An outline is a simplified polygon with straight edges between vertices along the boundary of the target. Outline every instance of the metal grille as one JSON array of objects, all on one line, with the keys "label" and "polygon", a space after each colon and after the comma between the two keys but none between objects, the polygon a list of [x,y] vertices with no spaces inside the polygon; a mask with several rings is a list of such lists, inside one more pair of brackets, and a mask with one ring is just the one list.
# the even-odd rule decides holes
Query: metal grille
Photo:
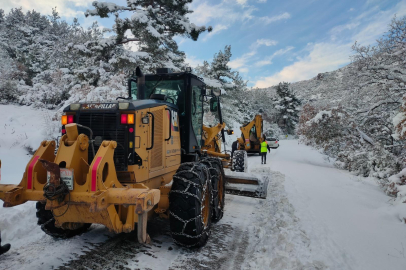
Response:
[{"label": "metal grille", "polygon": [[160,167],[162,166],[163,146],[163,130],[164,132],[163,125],[163,109],[158,110],[153,112],[155,120],[154,127],[154,146],[151,153],[151,169],[156,167]]},{"label": "metal grille", "polygon": [[[126,158],[125,160],[126,154],[125,147],[126,143],[125,132],[125,127],[119,124],[119,115],[114,113],[81,113],[79,116],[78,123],[82,125],[86,126],[92,129],[93,133],[93,139],[99,136],[104,140],[113,140],[117,142],[117,147],[114,153],[114,160],[115,166],[117,171],[124,171],[127,169]],[[89,159],[88,163],[90,164],[94,157],[90,146],[89,149]],[[87,130],[79,127],[79,133],[84,133],[90,137],[90,132]],[[97,153],[99,146],[95,145],[95,153]]]}]

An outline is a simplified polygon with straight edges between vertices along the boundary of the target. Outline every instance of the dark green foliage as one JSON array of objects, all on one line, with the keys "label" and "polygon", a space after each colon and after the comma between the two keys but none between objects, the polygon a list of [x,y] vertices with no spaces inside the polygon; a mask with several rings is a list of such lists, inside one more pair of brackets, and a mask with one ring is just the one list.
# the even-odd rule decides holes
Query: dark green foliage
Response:
[{"label": "dark green foliage", "polygon": [[289,83],[284,82],[279,84],[277,88],[277,92],[279,99],[275,103],[275,107],[278,111],[277,122],[282,129],[287,134],[295,134],[295,129],[299,119],[299,107],[301,104],[301,102],[289,88]]}]

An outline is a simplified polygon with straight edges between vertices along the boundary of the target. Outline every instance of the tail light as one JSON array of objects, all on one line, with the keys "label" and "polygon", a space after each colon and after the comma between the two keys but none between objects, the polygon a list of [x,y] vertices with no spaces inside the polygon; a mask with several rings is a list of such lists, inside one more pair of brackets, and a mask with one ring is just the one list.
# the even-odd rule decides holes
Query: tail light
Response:
[{"label": "tail light", "polygon": [[128,119],[127,115],[128,116],[127,114],[122,114],[121,117],[121,124],[127,124]]},{"label": "tail light", "polygon": [[61,120],[61,124],[64,125],[72,123],[74,123],[74,115],[62,115]]},{"label": "tail light", "polygon": [[278,143],[278,141],[275,141],[275,143]]},{"label": "tail light", "polygon": [[134,124],[135,122],[134,114],[121,114],[121,124]]}]

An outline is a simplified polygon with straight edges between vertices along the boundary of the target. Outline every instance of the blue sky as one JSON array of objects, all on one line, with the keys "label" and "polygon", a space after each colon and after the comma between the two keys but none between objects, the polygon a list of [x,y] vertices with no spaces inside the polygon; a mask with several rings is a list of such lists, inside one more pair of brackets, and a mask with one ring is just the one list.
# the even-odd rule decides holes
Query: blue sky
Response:
[{"label": "blue sky", "polygon": [[[225,0],[221,1],[207,0],[194,0],[190,7],[195,12],[190,15],[191,21],[198,25],[213,26],[213,32],[202,34],[198,41],[187,40],[181,37],[177,38],[181,50],[186,52],[188,62],[193,67],[205,60],[211,60],[214,54],[223,49],[227,45],[231,45],[233,57],[230,66],[241,73],[244,79],[249,80],[249,86],[256,87],[266,87],[274,85],[282,81],[292,82],[311,78],[322,72],[331,71],[350,63],[351,47],[356,40],[363,45],[373,44],[387,29],[388,25],[395,14],[399,17],[406,16],[406,0],[288,0],[284,1],[270,0]],[[7,12],[10,8],[22,6],[24,10],[34,9],[44,14],[49,14],[54,5],[66,21],[72,21],[73,17],[77,17],[83,26],[90,26],[96,17],[84,18],[83,13],[87,8],[91,8],[92,0],[38,0],[34,1],[18,0],[0,0],[1,6]],[[111,27],[112,19],[98,19],[100,26]],[[112,1],[119,4],[125,4],[124,0]]]}]

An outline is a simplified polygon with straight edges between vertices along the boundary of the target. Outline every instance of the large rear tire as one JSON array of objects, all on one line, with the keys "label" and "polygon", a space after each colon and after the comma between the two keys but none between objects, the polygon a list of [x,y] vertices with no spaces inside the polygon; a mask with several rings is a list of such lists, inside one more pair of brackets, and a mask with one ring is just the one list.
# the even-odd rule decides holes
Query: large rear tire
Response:
[{"label": "large rear tire", "polygon": [[233,169],[238,172],[247,172],[247,152],[244,150],[238,150],[234,152],[233,159]]},{"label": "large rear tire", "polygon": [[91,224],[87,223],[80,227],[76,229],[72,230],[66,230],[59,228],[55,226],[55,220],[53,215],[51,211],[45,209],[45,204],[38,201],[36,204],[36,208],[37,210],[36,215],[38,219],[38,225],[40,225],[42,230],[47,234],[55,238],[60,238],[64,239],[73,237],[74,236],[79,235],[87,231]]},{"label": "large rear tire", "polygon": [[221,160],[217,158],[205,158],[202,162],[208,167],[210,174],[212,186],[213,196],[213,200],[212,204],[213,209],[212,222],[218,222],[223,217],[225,202],[225,178],[224,171]]},{"label": "large rear tire", "polygon": [[188,247],[200,247],[205,245],[210,235],[212,211],[212,189],[209,172],[207,168],[204,164],[197,162],[188,162],[181,165],[174,176],[171,190],[169,194],[169,217],[171,234],[175,242],[180,245]]}]

